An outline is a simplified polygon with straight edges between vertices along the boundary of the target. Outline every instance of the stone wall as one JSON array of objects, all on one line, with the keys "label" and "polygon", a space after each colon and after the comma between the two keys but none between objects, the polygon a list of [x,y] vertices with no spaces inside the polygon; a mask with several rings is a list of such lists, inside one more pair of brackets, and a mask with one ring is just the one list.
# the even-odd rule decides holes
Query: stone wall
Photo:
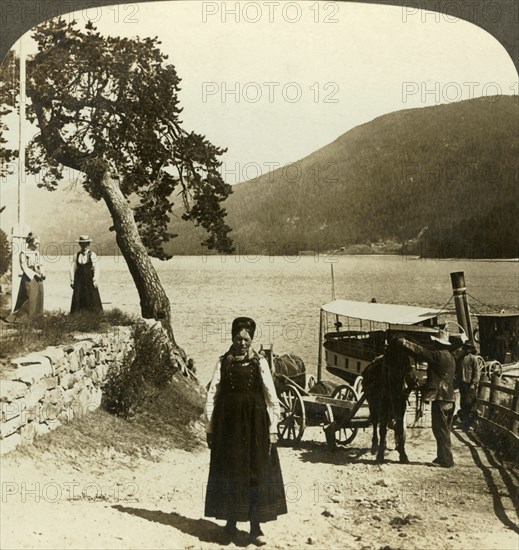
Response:
[{"label": "stone wall", "polygon": [[115,327],[112,331],[104,334],[85,334],[76,336],[73,344],[56,347],[49,347],[38,353],[33,353],[11,360],[12,369],[5,371],[0,380],[0,402],[1,406],[0,429],[0,454],[5,454],[21,443],[31,443],[36,435],[44,434],[77,416],[81,416],[98,408],[101,403],[103,382],[111,365],[122,360],[125,354],[133,345],[132,331],[131,327]]}]

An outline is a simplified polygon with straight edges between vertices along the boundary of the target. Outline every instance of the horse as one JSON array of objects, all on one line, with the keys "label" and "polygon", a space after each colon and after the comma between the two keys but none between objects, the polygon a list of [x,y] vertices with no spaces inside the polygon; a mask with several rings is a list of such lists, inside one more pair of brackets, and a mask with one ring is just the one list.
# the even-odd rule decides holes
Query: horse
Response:
[{"label": "horse", "polygon": [[363,371],[363,385],[370,412],[373,428],[371,453],[376,455],[376,462],[380,464],[385,461],[387,427],[393,427],[395,434],[396,449],[398,450],[400,463],[407,464],[409,460],[405,450],[405,415],[408,397],[411,391],[417,387],[418,383],[414,361],[408,352],[396,342],[396,338],[392,338],[388,343],[383,355],[377,357]]},{"label": "horse", "polygon": [[362,381],[363,389],[369,409],[370,418],[373,426],[371,450],[371,454],[376,454],[379,446],[378,429],[378,425],[380,413],[380,403],[379,394],[381,383],[383,379],[383,370],[384,366],[383,359],[383,354],[375,358],[372,362],[367,365],[362,374]]}]

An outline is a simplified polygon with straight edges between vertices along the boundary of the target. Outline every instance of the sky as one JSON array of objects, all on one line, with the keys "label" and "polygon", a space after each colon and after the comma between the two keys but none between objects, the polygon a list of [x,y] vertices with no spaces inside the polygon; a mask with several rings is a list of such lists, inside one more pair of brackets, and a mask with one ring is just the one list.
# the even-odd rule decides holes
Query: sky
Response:
[{"label": "sky", "polygon": [[[223,159],[222,174],[228,183],[234,184],[298,160],[331,142],[350,129],[389,112],[452,102],[484,95],[517,94],[517,73],[510,57],[496,39],[475,25],[446,15],[400,7],[319,2],[163,2],[93,8],[67,16],[83,24],[90,19],[102,34],[131,37],[159,36],[164,51],[182,79],[180,97],[185,128],[205,135],[215,145],[229,148]],[[29,53],[35,50],[34,42],[26,36],[23,47]],[[17,131],[14,123],[11,139],[16,139]]]}]

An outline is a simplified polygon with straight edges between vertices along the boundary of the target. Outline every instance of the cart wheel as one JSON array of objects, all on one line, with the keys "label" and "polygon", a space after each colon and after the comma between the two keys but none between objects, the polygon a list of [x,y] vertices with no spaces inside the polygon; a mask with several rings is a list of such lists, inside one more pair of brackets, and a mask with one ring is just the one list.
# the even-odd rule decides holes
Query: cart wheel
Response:
[{"label": "cart wheel", "polygon": [[355,380],[353,387],[354,391],[359,398],[364,392],[363,387],[363,378],[360,374]]},{"label": "cart wheel", "polygon": [[316,384],[316,380],[314,376],[312,375],[311,374],[308,378],[307,384],[307,388],[308,390],[312,389],[315,384]]},{"label": "cart wheel", "polygon": [[485,375],[490,381],[490,375],[488,369],[487,363],[486,362],[481,355],[476,355],[476,363],[478,367],[479,371],[479,375],[481,376]]},{"label": "cart wheel", "polygon": [[479,355],[477,355],[476,358],[477,365],[481,374],[486,373],[486,363],[484,359],[484,358]]},{"label": "cart wheel", "polygon": [[486,371],[489,379],[490,381],[493,375],[501,376],[502,374],[502,365],[499,361],[495,360],[486,365]]},{"label": "cart wheel", "polygon": [[293,386],[289,385],[285,385],[281,390],[279,394],[279,399],[281,407],[281,420],[277,426],[279,440],[284,443],[295,444],[300,441],[306,426],[306,418],[304,404],[300,392]]},{"label": "cart wheel", "polygon": [[[348,384],[344,384],[335,388],[330,397],[334,399],[357,401],[359,400],[358,396],[353,387]],[[346,445],[352,442],[355,438],[359,428],[353,428],[345,427],[336,431],[335,437],[337,444]]]}]

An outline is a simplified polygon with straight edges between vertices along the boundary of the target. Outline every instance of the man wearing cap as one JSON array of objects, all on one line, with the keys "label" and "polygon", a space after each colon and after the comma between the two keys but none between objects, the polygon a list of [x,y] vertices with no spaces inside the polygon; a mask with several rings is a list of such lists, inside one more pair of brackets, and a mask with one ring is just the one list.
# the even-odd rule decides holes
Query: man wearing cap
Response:
[{"label": "man wearing cap", "polygon": [[432,429],[437,445],[437,457],[432,461],[434,465],[448,468],[454,465],[451,449],[451,441],[450,437],[455,404],[454,389],[455,361],[449,350],[450,344],[448,331],[440,330],[438,336],[431,336],[433,349],[429,349],[409,341],[404,338],[399,338],[398,342],[420,361],[424,361],[428,363],[427,380],[423,388],[423,400],[432,402],[431,408],[432,420]]},{"label": "man wearing cap", "polygon": [[102,311],[102,305],[98,288],[99,278],[99,263],[97,255],[90,248],[91,240],[88,235],[81,235],[77,241],[81,249],[74,257],[70,273],[70,282],[73,292],[71,307],[71,313],[76,313],[83,310],[94,311]]},{"label": "man wearing cap", "polygon": [[462,353],[457,363],[457,379],[459,387],[460,397],[460,409],[458,415],[462,425],[465,428],[470,428],[477,417],[477,391],[480,375],[480,371],[476,355],[477,351],[473,342],[469,340],[463,344]]}]

